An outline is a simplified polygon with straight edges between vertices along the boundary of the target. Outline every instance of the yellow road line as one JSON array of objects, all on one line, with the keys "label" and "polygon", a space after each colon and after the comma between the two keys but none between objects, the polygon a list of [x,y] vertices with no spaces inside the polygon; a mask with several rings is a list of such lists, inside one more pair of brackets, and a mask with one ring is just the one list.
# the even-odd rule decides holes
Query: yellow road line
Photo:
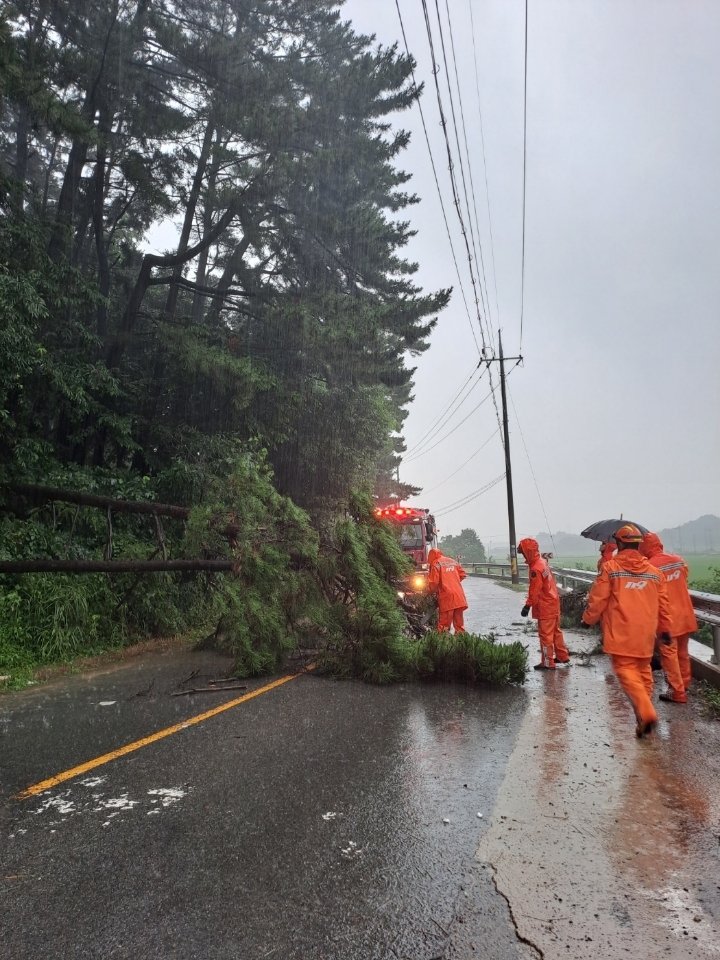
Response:
[{"label": "yellow road line", "polygon": [[315,665],[311,664],[301,672],[281,678],[253,691],[205,712],[173,725],[81,764],[31,786],[16,795],[15,799],[22,800],[39,794],[102,765],[140,749],[193,725],[198,724],[291,681],[313,669]]}]

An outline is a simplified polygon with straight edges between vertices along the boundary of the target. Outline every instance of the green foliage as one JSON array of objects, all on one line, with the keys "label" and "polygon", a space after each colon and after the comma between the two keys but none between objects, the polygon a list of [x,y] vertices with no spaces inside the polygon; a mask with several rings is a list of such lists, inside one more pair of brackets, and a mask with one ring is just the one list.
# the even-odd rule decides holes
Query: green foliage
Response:
[{"label": "green foliage", "polygon": [[690,584],[690,588],[700,591],[716,594],[720,594],[720,566],[710,567],[709,576],[705,578],[693,580]]},{"label": "green foliage", "polygon": [[113,617],[115,603],[112,588],[104,577],[96,575],[81,578],[58,575],[37,574],[15,579],[2,577],[0,587],[0,669],[4,672],[14,672],[45,663],[67,661],[82,654],[87,654],[121,644],[125,637],[123,621]]},{"label": "green foliage", "polygon": [[454,557],[467,562],[484,562],[486,558],[485,548],[474,529],[464,527],[459,535],[442,537],[439,542],[439,547],[446,556]]},{"label": "green foliage", "polygon": [[[62,416],[62,449],[69,450],[84,439],[84,420],[94,411],[99,413],[103,403],[118,393],[113,375],[93,357],[98,345],[95,335],[83,322],[83,316],[97,301],[96,293],[81,274],[66,264],[53,262],[46,253],[47,237],[42,225],[30,218],[14,215],[0,204],[0,427],[2,434],[0,458],[22,467],[24,443],[42,438],[42,424]],[[122,438],[126,427],[107,413],[103,423],[115,426]]]},{"label": "green foliage", "polygon": [[[706,578],[691,581],[690,586],[692,589],[718,595],[720,594],[720,567],[710,567],[709,571],[710,576]],[[695,639],[704,644],[711,647],[713,646],[713,636],[712,625],[705,623],[700,623],[698,631],[694,635]]]},{"label": "green foliage", "polygon": [[[0,662],[59,660],[142,635],[209,631],[233,650],[242,675],[274,669],[294,643],[351,645],[354,673],[388,679],[406,655],[406,626],[393,583],[408,567],[391,530],[374,519],[368,491],[408,492],[391,479],[413,383],[407,359],[422,352],[451,291],[424,292],[412,281],[418,266],[402,256],[412,232],[402,213],[416,202],[397,163],[409,135],[391,125],[392,114],[410,108],[416,98],[410,58],[353,32],[334,0],[180,0],[175,5],[106,0],[8,0],[0,24],[0,164],[14,175],[0,178],[0,482],[25,481],[192,507],[187,529],[173,520],[163,524],[175,555],[233,559],[234,574],[60,578],[37,576],[6,578],[0,620]],[[1,557],[99,558],[105,537],[103,512],[60,505],[35,508],[9,494],[0,509]],[[115,557],[146,558],[158,550],[149,518],[119,514],[113,519]],[[148,255],[147,231],[169,216],[183,224],[176,250]]]},{"label": "green foliage", "polygon": [[492,639],[463,634],[457,636],[429,631],[419,641],[412,638],[397,600],[397,587],[411,566],[401,550],[391,524],[374,517],[372,500],[366,495],[355,493],[351,500],[348,518],[337,524],[329,549],[322,553],[320,560],[323,588],[332,601],[329,613],[329,642],[322,656],[322,667],[341,676],[358,677],[369,682],[379,683],[430,678],[474,682],[481,679],[499,683],[524,683],[527,654],[521,644],[496,645]]},{"label": "green foliage", "polygon": [[710,715],[720,719],[720,690],[705,681],[700,681],[697,686],[697,690],[701,699],[704,703],[707,711]]},{"label": "green foliage", "polygon": [[400,681],[436,680],[467,683],[487,682],[497,684],[521,684],[525,682],[528,656],[526,648],[518,641],[508,644],[498,644],[492,636],[487,637],[466,633],[452,635],[447,632],[428,631],[419,641],[404,637],[380,649],[375,644],[364,644],[358,649],[328,650],[322,660],[324,668],[343,676],[357,676],[369,682],[382,684]]},{"label": "green foliage", "polygon": [[[192,510],[183,547],[185,555],[233,559],[235,566],[234,573],[216,575],[212,587],[219,616],[215,633],[216,641],[234,652],[238,674],[245,677],[277,669],[288,651],[295,647],[302,632],[299,628],[317,604],[318,591],[310,572],[318,557],[318,538],[306,513],[276,491],[272,483],[272,474],[262,453],[252,456],[228,439],[224,459],[216,464],[214,474],[205,476],[203,503]],[[232,539],[227,536],[227,525],[232,524]]]},{"label": "green foliage", "polygon": [[528,654],[526,649],[519,640],[509,644],[497,644],[493,636],[486,637],[469,633],[451,635],[447,632],[430,631],[415,645],[413,667],[423,679],[433,678],[468,683],[484,681],[497,684],[524,684],[526,675]]},{"label": "green foliage", "polygon": [[[417,266],[400,255],[413,232],[399,214],[418,200],[404,189],[409,177],[395,165],[409,137],[389,124],[392,113],[410,108],[415,98],[410,59],[353,32],[332,0],[184,0],[178,5],[75,1],[9,0],[0,29],[0,159],[16,176],[0,183],[0,317],[4,322],[0,346],[0,406],[10,441],[1,458],[25,457],[23,443],[44,443],[61,462],[161,473],[179,460],[187,435],[258,438],[275,470],[275,487],[315,513],[340,504],[354,485],[388,485],[412,384],[405,357],[421,352],[450,291],[425,294],[411,282]],[[148,229],[170,214],[184,222],[178,249],[149,260],[144,239]]]}]

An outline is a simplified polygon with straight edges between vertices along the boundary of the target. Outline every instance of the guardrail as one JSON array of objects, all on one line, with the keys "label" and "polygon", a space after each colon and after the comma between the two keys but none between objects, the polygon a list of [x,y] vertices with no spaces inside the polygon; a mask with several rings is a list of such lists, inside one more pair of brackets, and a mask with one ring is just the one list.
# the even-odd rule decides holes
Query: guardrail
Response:
[{"label": "guardrail", "polygon": [[[511,564],[505,563],[485,562],[481,563],[471,562],[463,562],[463,566],[467,572],[477,576],[505,581],[511,581]],[[591,586],[595,576],[594,571],[552,567],[557,582],[560,587],[567,590],[573,589],[579,586]],[[529,577],[520,566],[519,577],[521,583],[528,583]]]},{"label": "guardrail", "polygon": [[[689,590],[697,620],[711,625],[713,634],[713,655],[710,663],[720,666],[720,595]],[[597,577],[596,571],[551,566],[559,587],[564,590],[590,588]],[[467,563],[463,565],[467,571],[477,576],[504,581],[511,581],[511,567],[509,563],[486,563]],[[520,573],[520,580],[524,583],[528,582],[527,574]]]},{"label": "guardrail", "polygon": [[711,662],[720,666],[720,596],[699,591],[689,590],[697,619],[712,626],[714,655]]},{"label": "guardrail", "polygon": [[[476,576],[510,582],[511,580],[511,565],[507,563],[484,562],[480,563],[470,562],[463,562],[463,568],[469,573]],[[527,574],[520,572],[520,583],[526,583],[530,582]]]}]

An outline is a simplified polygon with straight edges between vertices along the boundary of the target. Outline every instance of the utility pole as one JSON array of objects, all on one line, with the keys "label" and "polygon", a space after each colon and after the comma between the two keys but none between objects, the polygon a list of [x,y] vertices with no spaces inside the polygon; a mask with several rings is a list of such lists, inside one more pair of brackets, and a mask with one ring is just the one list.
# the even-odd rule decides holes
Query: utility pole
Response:
[{"label": "utility pole", "polygon": [[510,451],[507,402],[506,394],[505,371],[501,334],[498,330],[499,356],[501,391],[503,418],[503,426],[508,512],[510,557],[511,569],[511,579],[513,584],[519,583],[519,576],[518,569],[513,490]]}]

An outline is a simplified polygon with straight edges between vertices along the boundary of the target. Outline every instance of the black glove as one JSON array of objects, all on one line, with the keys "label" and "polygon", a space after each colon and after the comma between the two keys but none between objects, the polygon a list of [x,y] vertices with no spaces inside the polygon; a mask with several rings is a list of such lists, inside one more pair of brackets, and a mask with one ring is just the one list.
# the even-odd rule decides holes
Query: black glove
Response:
[{"label": "black glove", "polygon": [[590,628],[592,625],[588,623],[583,619],[581,619],[581,621],[580,626],[584,628]]},{"label": "black glove", "polygon": [[524,605],[521,611],[521,615],[524,619],[525,618],[529,615],[530,610],[530,606]]},{"label": "black glove", "polygon": [[670,645],[672,642],[672,638],[669,632],[666,631],[660,634],[660,641],[665,645]]}]

